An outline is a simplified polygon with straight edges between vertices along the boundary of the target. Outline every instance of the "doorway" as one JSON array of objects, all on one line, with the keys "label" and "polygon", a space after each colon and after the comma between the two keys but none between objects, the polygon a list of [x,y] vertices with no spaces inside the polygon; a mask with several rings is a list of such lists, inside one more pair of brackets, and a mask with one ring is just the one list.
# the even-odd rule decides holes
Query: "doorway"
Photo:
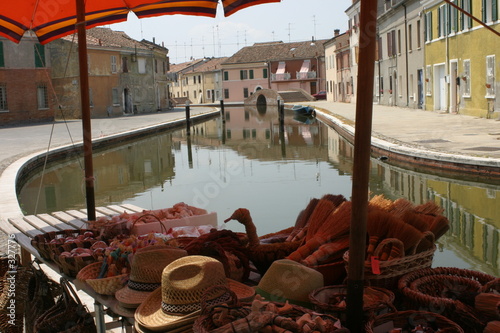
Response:
[{"label": "doorway", "polygon": [[440,110],[447,111],[447,88],[446,90],[447,85],[445,73],[445,64],[434,65],[434,83],[435,81],[434,90],[434,110]]},{"label": "doorway", "polygon": [[125,88],[123,92],[124,104],[124,113],[129,114],[133,113],[132,112],[132,100],[130,92],[128,88]]},{"label": "doorway", "polygon": [[458,64],[456,60],[450,62],[450,82],[449,80],[450,86],[450,112],[457,113],[458,113],[458,106],[459,102],[457,97],[458,97],[457,73]]},{"label": "doorway", "polygon": [[423,71],[424,70],[421,69],[417,70],[417,88],[418,100],[417,105],[418,109],[423,109],[423,103],[424,97],[423,88],[424,90],[423,83]]}]

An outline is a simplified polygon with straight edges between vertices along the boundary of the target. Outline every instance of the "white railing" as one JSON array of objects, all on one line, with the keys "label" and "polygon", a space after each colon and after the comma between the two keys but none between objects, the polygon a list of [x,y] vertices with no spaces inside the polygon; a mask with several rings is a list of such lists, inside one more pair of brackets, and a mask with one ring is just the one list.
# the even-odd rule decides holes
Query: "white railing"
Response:
[{"label": "white railing", "polygon": [[271,76],[271,80],[274,81],[279,81],[290,80],[291,78],[291,74],[289,73],[283,73],[275,74],[277,73],[272,73]]},{"label": "white railing", "polygon": [[309,71],[307,72],[296,72],[296,78],[300,80],[307,79],[314,79],[318,76],[317,75],[315,71]]}]

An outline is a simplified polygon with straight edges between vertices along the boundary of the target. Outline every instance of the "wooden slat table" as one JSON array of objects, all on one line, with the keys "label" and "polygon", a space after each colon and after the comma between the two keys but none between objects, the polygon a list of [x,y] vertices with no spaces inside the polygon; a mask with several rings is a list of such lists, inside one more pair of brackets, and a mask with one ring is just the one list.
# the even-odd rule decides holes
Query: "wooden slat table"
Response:
[{"label": "wooden slat table", "polygon": [[[8,223],[0,223],[0,229],[16,241],[20,247],[22,264],[27,265],[31,260],[32,255],[56,272],[59,272],[59,267],[53,262],[42,259],[38,252],[31,244],[31,240],[34,236],[53,231],[58,231],[70,229],[81,229],[87,227],[87,218],[86,209],[81,210],[74,210],[54,212],[50,214],[41,214],[12,218],[8,218]],[[95,310],[96,323],[99,333],[106,333],[103,305],[113,310],[117,302],[113,296],[107,296],[98,294],[85,284],[75,279],[59,273],[72,282],[79,289],[83,291],[95,300],[94,308]],[[112,205],[105,207],[96,207],[96,217],[117,215],[124,212],[131,213],[141,212],[145,209],[129,204],[122,205]]]}]

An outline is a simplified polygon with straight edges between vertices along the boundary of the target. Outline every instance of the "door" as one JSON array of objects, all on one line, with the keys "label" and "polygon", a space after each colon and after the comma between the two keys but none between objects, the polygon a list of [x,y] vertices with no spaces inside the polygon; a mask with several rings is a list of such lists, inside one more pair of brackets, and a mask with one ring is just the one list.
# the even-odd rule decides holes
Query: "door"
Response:
[{"label": "door", "polygon": [[423,70],[421,69],[419,70],[417,70],[417,80],[418,80],[417,84],[418,102],[418,108],[421,109],[423,108],[423,102],[424,98],[423,89],[424,89],[423,84]]},{"label": "door", "polygon": [[315,82],[311,82],[310,85],[310,94],[312,95],[317,93],[317,83]]},{"label": "door", "polygon": [[445,74],[445,65],[441,64],[434,67],[434,110],[447,110],[447,84]]}]

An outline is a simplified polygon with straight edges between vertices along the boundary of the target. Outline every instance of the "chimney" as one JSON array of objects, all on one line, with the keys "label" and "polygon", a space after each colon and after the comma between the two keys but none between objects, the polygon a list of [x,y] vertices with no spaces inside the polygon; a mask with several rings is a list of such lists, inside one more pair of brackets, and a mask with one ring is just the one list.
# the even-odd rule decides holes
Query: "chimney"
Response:
[{"label": "chimney", "polygon": [[334,32],[334,36],[336,36],[334,37],[339,36],[340,32],[340,29],[335,29]]},{"label": "chimney", "polygon": [[155,37],[153,37],[153,44],[155,44]]}]

